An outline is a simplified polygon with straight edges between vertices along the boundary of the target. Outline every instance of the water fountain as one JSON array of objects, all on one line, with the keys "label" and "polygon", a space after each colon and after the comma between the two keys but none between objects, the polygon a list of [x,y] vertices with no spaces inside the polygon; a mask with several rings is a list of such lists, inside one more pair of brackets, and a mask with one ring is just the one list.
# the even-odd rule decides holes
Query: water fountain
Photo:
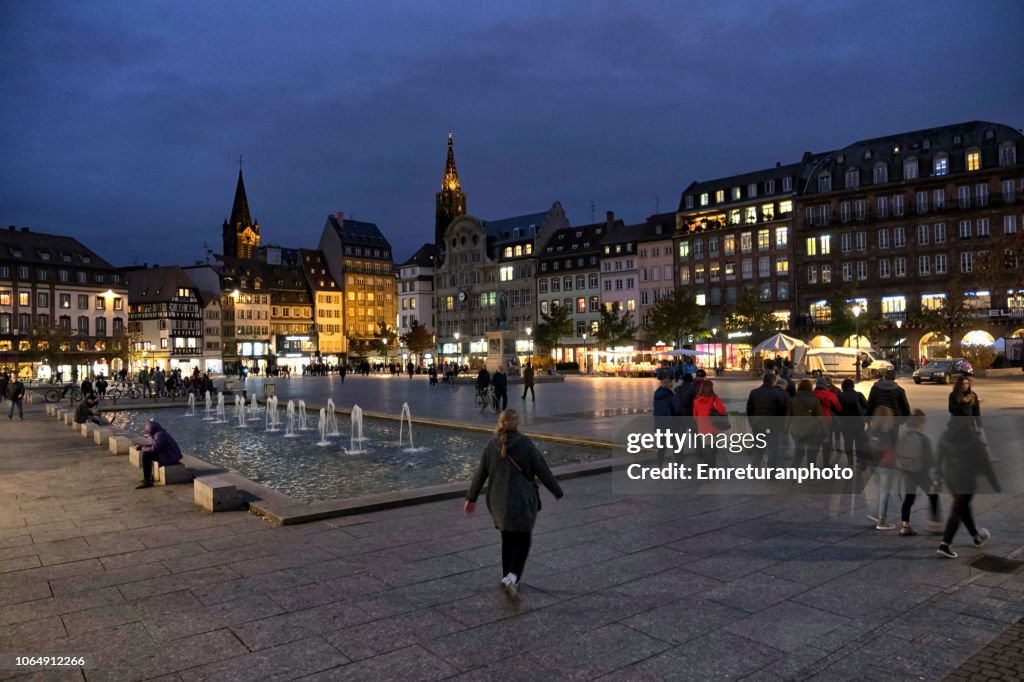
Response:
[{"label": "water fountain", "polygon": [[409,450],[415,449],[413,444],[411,412],[410,411],[409,405],[406,401],[403,405],[400,419],[399,448],[402,448],[403,434],[403,427],[407,419],[408,421],[409,429]]},{"label": "water fountain", "polygon": [[347,451],[348,454],[359,454],[363,453],[362,447],[361,443],[367,439],[363,436],[363,409],[357,405],[353,405],[350,417],[351,421],[350,434],[350,447]]},{"label": "water fountain", "polygon": [[189,393],[188,400],[188,408],[186,416],[195,416],[195,393]]},{"label": "water fountain", "polygon": [[267,400],[266,411],[265,430],[269,432],[275,432],[279,430],[279,425],[278,400],[276,396],[270,396]]},{"label": "water fountain", "polygon": [[227,423],[224,392],[218,392],[216,412],[216,419],[214,423]]},{"label": "water fountain", "polygon": [[205,394],[205,415],[203,419],[205,421],[213,421],[214,417],[212,415],[213,411],[212,394],[208,389]]},{"label": "water fountain", "polygon": [[320,440],[315,445],[323,447],[330,445],[329,441],[327,439],[327,425],[326,410],[322,407],[319,412],[318,430],[320,435]]},{"label": "water fountain", "polygon": [[289,400],[286,409],[286,421],[284,438],[294,438],[299,436],[295,431],[296,418],[295,403],[293,400]]},{"label": "water fountain", "polygon": [[337,417],[335,409],[335,404],[333,399],[328,399],[326,408],[327,416],[327,434],[334,436],[340,435],[337,422]]},{"label": "water fountain", "polygon": [[305,401],[301,399],[298,402],[298,430],[302,431],[311,430],[307,423],[307,414]]},{"label": "water fountain", "polygon": [[246,404],[244,395],[240,393],[236,393],[234,402],[235,416],[238,428],[244,428],[246,425]]},{"label": "water fountain", "polygon": [[255,395],[254,395],[252,399],[250,407],[248,421],[260,421],[259,410],[259,404]]}]

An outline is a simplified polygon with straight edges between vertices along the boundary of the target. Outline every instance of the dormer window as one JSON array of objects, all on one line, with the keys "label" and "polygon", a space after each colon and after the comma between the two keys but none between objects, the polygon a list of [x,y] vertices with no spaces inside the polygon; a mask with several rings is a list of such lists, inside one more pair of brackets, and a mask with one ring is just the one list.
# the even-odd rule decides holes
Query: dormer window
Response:
[{"label": "dormer window", "polygon": [[1014,143],[1007,141],[1000,144],[999,151],[999,166],[1010,166],[1016,164],[1016,148]]},{"label": "dormer window", "polygon": [[965,165],[967,170],[971,172],[981,170],[981,161],[980,150],[977,148],[970,148],[965,155]]},{"label": "dormer window", "polygon": [[949,170],[948,155],[945,153],[937,153],[933,160],[933,176],[944,176],[948,174]]},{"label": "dormer window", "polygon": [[858,168],[852,167],[854,168],[848,168],[845,174],[845,185],[847,189],[859,188],[859,177],[860,173]]},{"label": "dormer window", "polygon": [[903,167],[904,175],[904,180],[912,180],[918,178],[918,161],[916,157],[910,157],[904,161]]},{"label": "dormer window", "polygon": [[883,162],[878,162],[873,169],[873,184],[885,184],[888,180],[887,165]]},{"label": "dormer window", "polygon": [[818,180],[818,192],[830,192],[832,187],[831,186],[831,174],[826,172],[819,175]]}]

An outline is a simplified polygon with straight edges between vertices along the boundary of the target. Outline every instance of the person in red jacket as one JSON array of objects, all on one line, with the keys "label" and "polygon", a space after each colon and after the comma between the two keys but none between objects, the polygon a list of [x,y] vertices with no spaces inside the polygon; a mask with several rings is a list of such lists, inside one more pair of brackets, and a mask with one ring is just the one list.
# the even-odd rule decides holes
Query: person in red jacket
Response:
[{"label": "person in red jacket", "polygon": [[822,376],[817,379],[813,395],[821,404],[826,428],[827,438],[822,447],[823,462],[825,466],[831,465],[832,453],[835,448],[835,430],[832,415],[841,412],[841,405],[832,386],[829,378]]},{"label": "person in red jacket", "polygon": [[[713,381],[705,378],[700,384],[693,406],[693,412],[698,434],[709,434],[716,435],[723,432],[713,422],[713,414],[723,416],[729,414],[720,398],[715,394]],[[717,455],[717,449],[712,445],[701,448],[699,454],[709,466],[715,466]]]}]

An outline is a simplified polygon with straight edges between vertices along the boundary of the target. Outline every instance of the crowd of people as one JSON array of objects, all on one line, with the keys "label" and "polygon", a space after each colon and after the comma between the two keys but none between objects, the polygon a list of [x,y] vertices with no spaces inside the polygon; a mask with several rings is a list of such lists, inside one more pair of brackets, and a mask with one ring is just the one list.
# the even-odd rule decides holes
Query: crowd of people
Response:
[{"label": "crowd of people", "polygon": [[[744,411],[752,433],[763,435],[765,447],[753,450],[754,458],[768,467],[818,465],[829,468],[845,457],[846,465],[864,475],[869,472],[877,491],[870,518],[879,532],[898,528],[890,519],[889,504],[892,493],[903,490],[899,530],[901,536],[917,535],[909,520],[919,492],[926,495],[929,507],[928,533],[943,535],[938,554],[954,559],[957,555],[950,546],[961,524],[965,526],[976,546],[984,545],[991,534],[974,523],[971,504],[979,479],[986,479],[993,490],[1001,490],[991,463],[981,419],[980,400],[972,388],[970,377],[960,376],[950,394],[948,404],[949,422],[936,446],[925,432],[926,416],[921,409],[912,409],[892,370],[873,384],[866,398],[849,378],[837,387],[829,377],[793,380],[790,367],[782,364],[763,374],[761,385],[749,392]],[[677,382],[671,368],[661,373],[653,398],[654,417],[682,417],[681,428],[704,434],[718,434],[732,428],[725,405],[702,369],[693,374],[684,370]],[[953,495],[952,509],[944,524],[941,519],[939,492],[944,488]],[[693,455],[714,467],[719,458],[714,446],[703,446]],[[658,462],[663,464],[665,453],[658,452]]]}]

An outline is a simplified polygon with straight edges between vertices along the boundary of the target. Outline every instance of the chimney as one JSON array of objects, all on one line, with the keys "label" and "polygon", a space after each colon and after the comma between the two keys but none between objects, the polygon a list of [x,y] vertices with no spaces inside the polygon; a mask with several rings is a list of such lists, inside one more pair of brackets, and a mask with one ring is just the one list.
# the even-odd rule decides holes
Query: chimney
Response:
[{"label": "chimney", "polygon": [[345,219],[345,215],[343,211],[338,211],[340,212],[336,212],[335,216],[339,224],[343,223],[344,219]]},{"label": "chimney", "polygon": [[612,211],[606,211],[606,225],[609,230],[611,230],[613,226],[615,221],[614,212]]}]

